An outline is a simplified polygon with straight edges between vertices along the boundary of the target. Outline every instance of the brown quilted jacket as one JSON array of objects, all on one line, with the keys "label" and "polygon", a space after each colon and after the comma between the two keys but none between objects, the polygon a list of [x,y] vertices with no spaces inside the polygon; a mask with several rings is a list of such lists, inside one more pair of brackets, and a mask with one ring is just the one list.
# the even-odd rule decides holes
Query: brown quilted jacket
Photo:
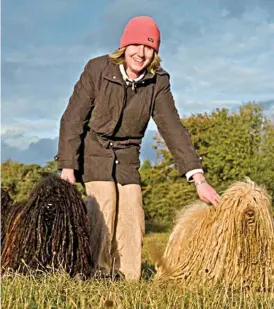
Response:
[{"label": "brown quilted jacket", "polygon": [[59,169],[70,168],[80,171],[84,182],[93,181],[107,181],[115,180],[122,184],[140,183],[140,176],[138,170],[140,166],[139,156],[141,142],[151,116],[152,117],[175,160],[176,165],[181,175],[193,169],[201,168],[199,160],[196,154],[188,132],[182,124],[178,115],[170,89],[169,76],[167,72],[162,69],[158,70],[155,75],[147,72],[144,78],[133,85],[127,85],[123,79],[118,65],[113,64],[107,55],[90,60],[87,64],[79,80],[76,84],[68,105],[61,119],[58,153],[57,157]]}]

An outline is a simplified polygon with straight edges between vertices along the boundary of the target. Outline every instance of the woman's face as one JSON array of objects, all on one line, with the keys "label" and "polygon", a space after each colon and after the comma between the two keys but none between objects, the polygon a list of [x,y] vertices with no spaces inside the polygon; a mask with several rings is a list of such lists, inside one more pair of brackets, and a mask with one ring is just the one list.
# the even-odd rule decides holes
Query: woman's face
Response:
[{"label": "woman's face", "polygon": [[128,76],[133,79],[138,78],[138,77],[144,69],[148,67],[152,61],[153,60],[154,52],[153,48],[143,45],[128,45],[125,51],[125,55],[126,71]]}]

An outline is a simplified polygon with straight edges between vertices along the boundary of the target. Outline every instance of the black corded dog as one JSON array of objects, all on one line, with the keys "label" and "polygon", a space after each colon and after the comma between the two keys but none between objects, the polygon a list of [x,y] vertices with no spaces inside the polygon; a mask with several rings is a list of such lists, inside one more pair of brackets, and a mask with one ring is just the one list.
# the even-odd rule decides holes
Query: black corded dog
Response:
[{"label": "black corded dog", "polygon": [[87,278],[93,276],[96,264],[92,256],[92,250],[89,239],[89,233],[92,227],[88,226],[88,220],[86,207],[76,187],[61,179],[55,175],[51,175],[42,179],[35,189],[30,195],[26,203],[13,205],[7,193],[2,190],[1,206],[2,212],[2,262],[1,269],[2,273],[9,269],[15,270],[25,274],[28,270],[41,271],[51,271],[62,268],[72,276],[80,274]]}]

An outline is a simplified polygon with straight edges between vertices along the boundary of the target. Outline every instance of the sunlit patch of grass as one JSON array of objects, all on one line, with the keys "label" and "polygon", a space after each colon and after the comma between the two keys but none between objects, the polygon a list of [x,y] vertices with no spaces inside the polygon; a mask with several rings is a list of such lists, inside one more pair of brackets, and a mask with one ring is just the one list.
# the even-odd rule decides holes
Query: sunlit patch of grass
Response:
[{"label": "sunlit patch of grass", "polygon": [[152,245],[156,243],[159,251],[163,250],[166,244],[168,236],[167,234],[152,234],[145,237],[143,261],[144,263],[143,277],[141,281],[136,282],[101,280],[88,280],[84,281],[79,278],[70,278],[66,273],[57,273],[49,275],[31,276],[33,275],[24,276],[16,274],[5,275],[2,279],[2,309],[9,309],[94,309],[112,308],[123,309],[214,309],[255,309],[259,308],[270,309],[274,308],[274,295],[266,293],[254,293],[250,290],[247,294],[240,291],[226,290],[222,287],[211,289],[201,286],[194,287],[179,285],[175,282],[164,282],[153,281],[153,271],[149,268],[154,266],[150,253]]}]

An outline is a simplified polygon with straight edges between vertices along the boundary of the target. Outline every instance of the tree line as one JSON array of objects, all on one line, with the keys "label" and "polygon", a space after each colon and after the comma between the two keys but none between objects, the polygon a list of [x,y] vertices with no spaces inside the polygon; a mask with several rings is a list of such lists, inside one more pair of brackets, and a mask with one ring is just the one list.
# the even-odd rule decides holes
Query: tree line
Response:
[{"label": "tree line", "polygon": [[[241,106],[238,111],[232,112],[227,109],[218,109],[211,113],[196,114],[182,119],[182,123],[190,132],[193,143],[198,155],[202,158],[202,165],[208,181],[220,194],[236,181],[240,181],[247,177],[266,188],[269,194],[274,198],[274,123],[264,115],[262,106],[254,102],[250,102]],[[164,142],[160,136],[155,136],[155,143],[154,147],[157,154],[157,161],[153,164],[147,160],[143,162],[140,170],[142,182],[143,200],[147,220],[170,223],[173,219],[177,210],[197,199],[196,191],[194,185],[179,175],[173,159]],[[1,185],[7,189],[14,201],[21,201],[25,199],[42,176],[48,173],[57,171],[56,162],[50,161],[43,167],[36,164],[28,165],[8,160],[1,164],[2,174]],[[84,196],[83,188],[77,183],[78,188]]]}]

